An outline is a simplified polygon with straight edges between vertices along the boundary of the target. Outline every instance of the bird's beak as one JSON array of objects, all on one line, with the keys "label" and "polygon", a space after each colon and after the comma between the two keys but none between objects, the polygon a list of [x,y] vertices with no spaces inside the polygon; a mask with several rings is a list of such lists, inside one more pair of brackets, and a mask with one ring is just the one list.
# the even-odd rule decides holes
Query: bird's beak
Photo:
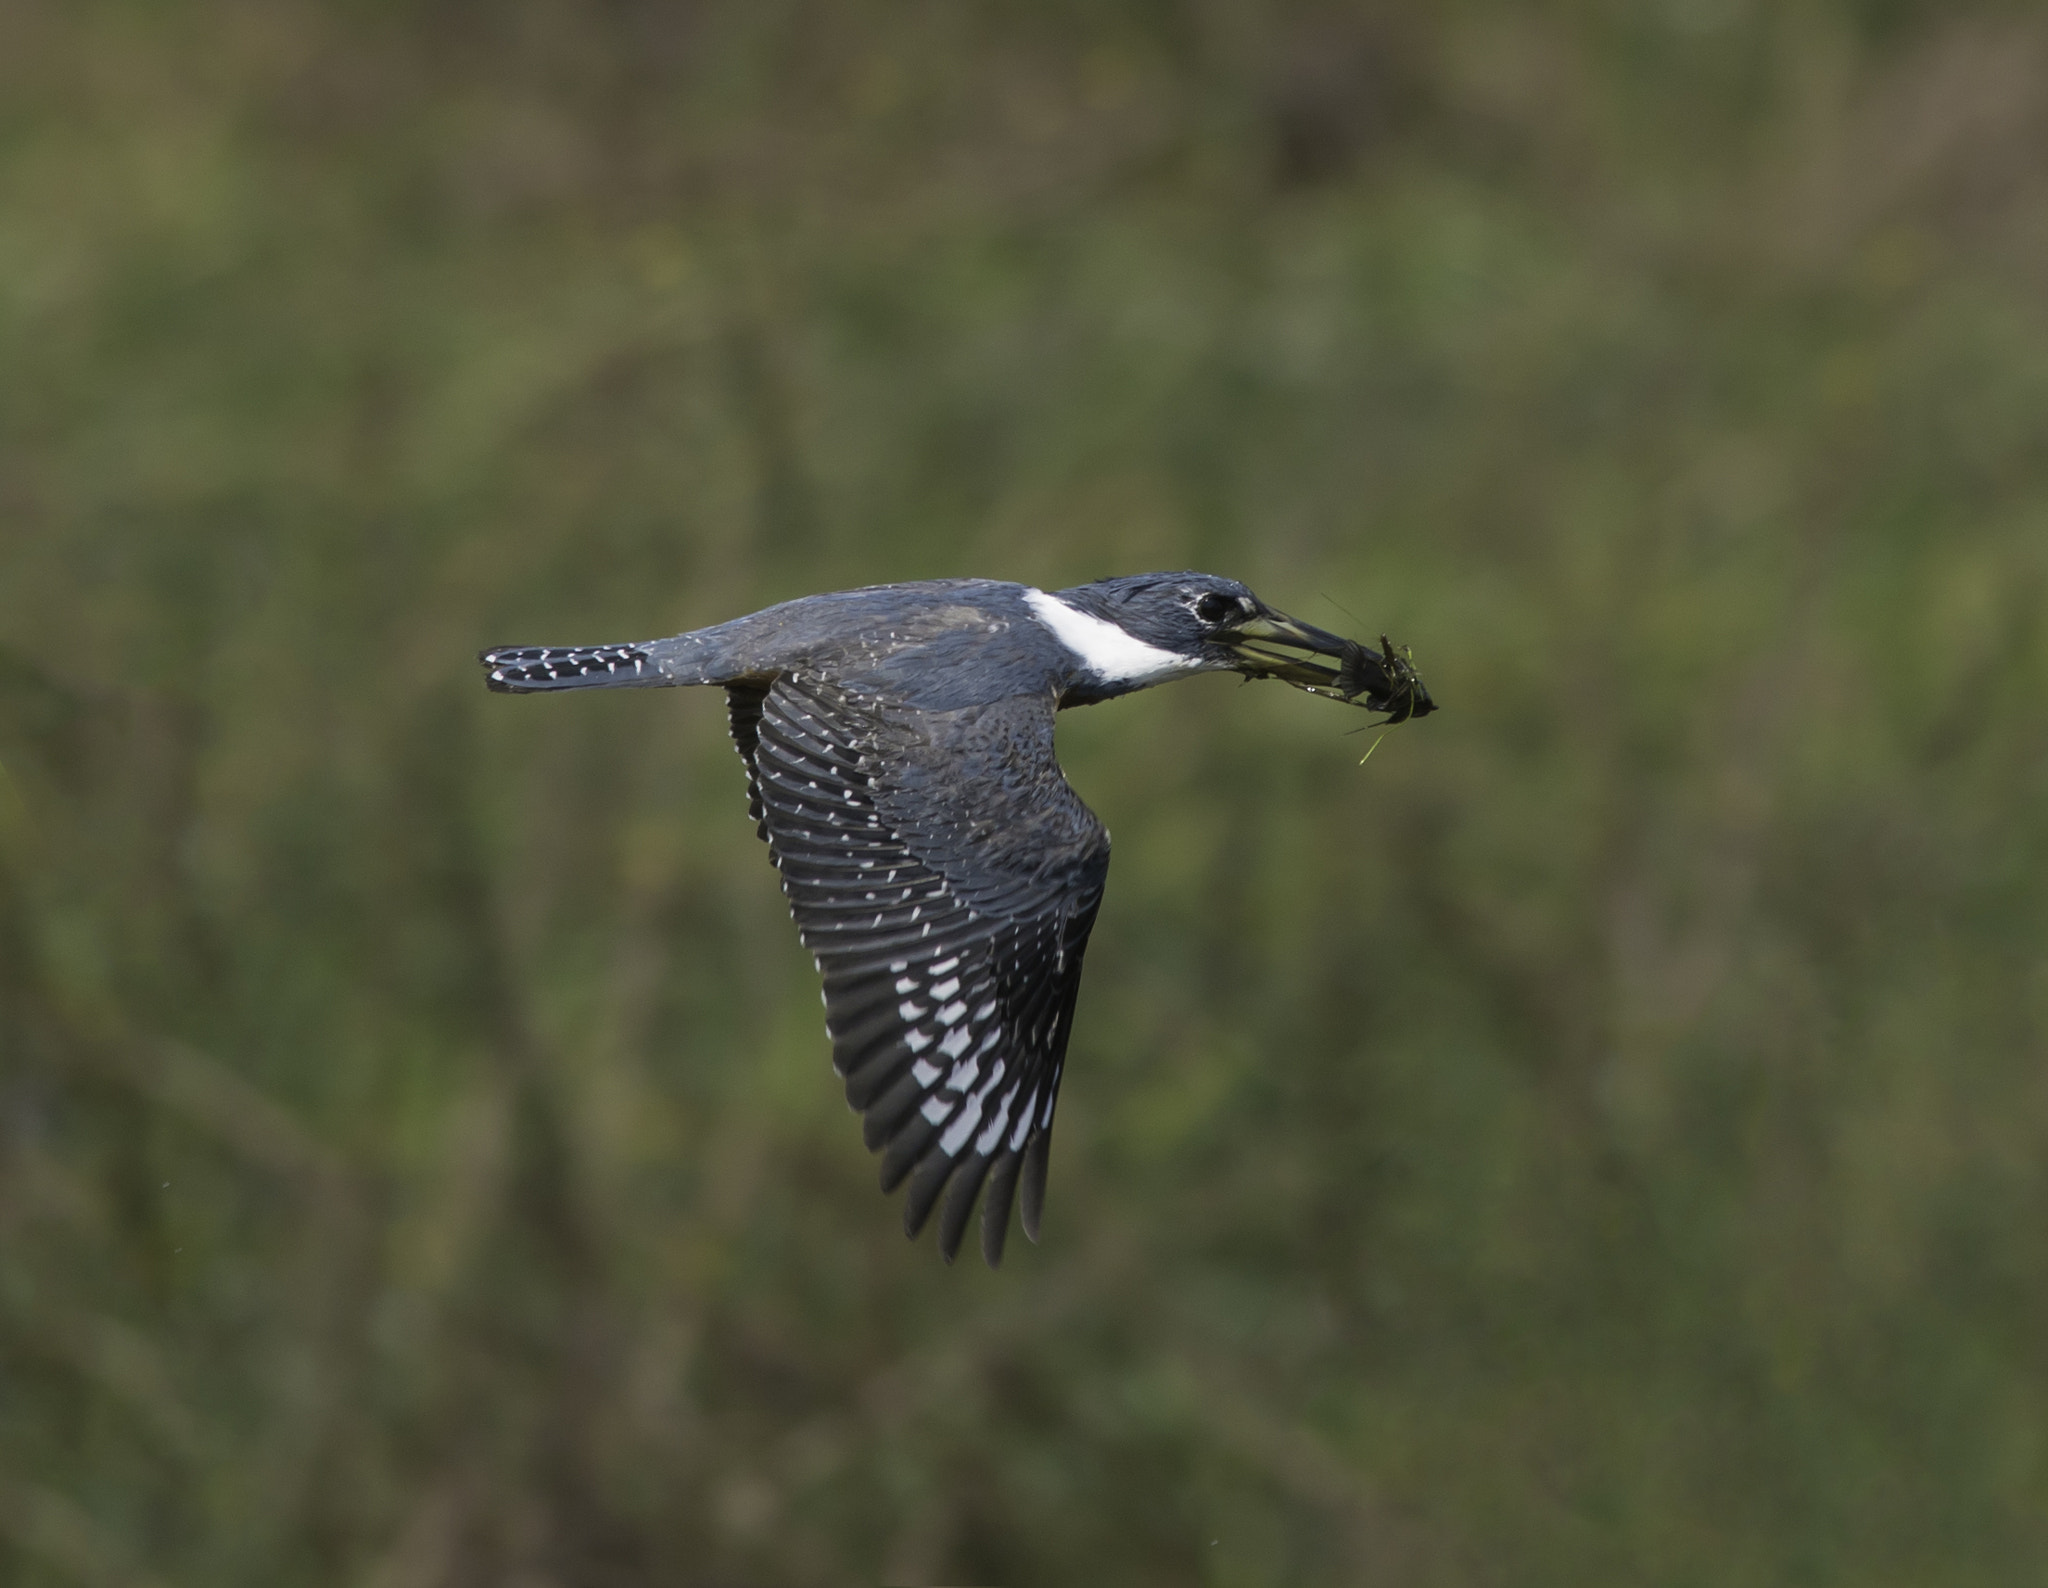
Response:
[{"label": "bird's beak", "polygon": [[[1247,677],[1273,677],[1309,691],[1389,713],[1389,721],[1398,722],[1425,715],[1437,708],[1404,654],[1383,637],[1379,651],[1268,609],[1264,609],[1236,628],[1224,641]],[[1310,659],[1317,656],[1334,658],[1335,666]]]}]

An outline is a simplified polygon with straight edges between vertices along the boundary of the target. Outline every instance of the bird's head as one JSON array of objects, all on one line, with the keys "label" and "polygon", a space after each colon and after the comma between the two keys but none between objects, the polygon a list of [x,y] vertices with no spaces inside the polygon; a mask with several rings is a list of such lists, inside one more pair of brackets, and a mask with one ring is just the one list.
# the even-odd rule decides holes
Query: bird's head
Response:
[{"label": "bird's head", "polygon": [[[1049,597],[1083,618],[1063,638],[1109,687],[1091,693],[1098,697],[1194,671],[1237,671],[1248,678],[1269,677],[1387,714],[1396,722],[1428,714],[1436,707],[1405,656],[1383,639],[1380,651],[1309,625],[1269,607],[1242,583],[1203,572],[1128,575],[1061,590]],[[1110,626],[1112,633],[1094,639],[1086,619]],[[1117,643],[1119,634],[1131,642],[1128,650]]]}]

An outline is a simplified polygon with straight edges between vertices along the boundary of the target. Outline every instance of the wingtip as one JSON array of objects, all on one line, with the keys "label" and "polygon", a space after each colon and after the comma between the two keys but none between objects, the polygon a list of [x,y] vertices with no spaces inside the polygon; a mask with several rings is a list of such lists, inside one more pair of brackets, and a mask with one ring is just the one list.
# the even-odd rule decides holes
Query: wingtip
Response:
[{"label": "wingtip", "polygon": [[1042,1128],[1035,1132],[1026,1147],[1021,1177],[1020,1198],[1020,1220],[1024,1233],[1033,1244],[1039,1244],[1049,1153],[1049,1129]]},{"label": "wingtip", "polygon": [[953,1161],[942,1152],[934,1150],[928,1153],[911,1174],[904,1202],[904,1226],[907,1234],[914,1238],[924,1229],[953,1170]]},{"label": "wingtip", "polygon": [[996,1160],[983,1194],[981,1244],[985,1263],[992,1271],[1000,1268],[1004,1254],[1020,1164],[1017,1153],[1007,1152]]},{"label": "wingtip", "polygon": [[939,1247],[942,1255],[950,1266],[959,1248],[988,1174],[992,1159],[979,1154],[974,1154],[956,1164],[951,1184],[940,1212]]}]

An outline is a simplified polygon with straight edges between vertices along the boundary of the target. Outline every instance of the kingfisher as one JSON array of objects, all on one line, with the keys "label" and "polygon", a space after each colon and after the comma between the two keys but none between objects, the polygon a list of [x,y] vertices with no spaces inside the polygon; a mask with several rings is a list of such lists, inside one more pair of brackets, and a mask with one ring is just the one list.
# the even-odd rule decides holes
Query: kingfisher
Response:
[{"label": "kingfisher", "polygon": [[1110,835],[1066,781],[1054,754],[1054,714],[1204,671],[1276,679],[1406,721],[1436,709],[1406,656],[1383,637],[1378,651],[1278,613],[1237,581],[1194,571],[1116,577],[1056,591],[976,578],[903,583],[809,596],[663,640],[575,647],[513,646],[481,652],[488,688],[500,692],[719,685],[727,692],[730,732],[746,769],[750,814],[768,847],[802,940],[820,972],[834,1066],[889,1194],[907,1181],[902,1222],[914,1240],[940,1203],[937,1246],[950,1265],[980,1196],[980,1245],[987,1265],[1000,1265],[1014,1201],[1028,1239],[1039,1240],[1053,1120],[1087,942],[1104,892]]}]

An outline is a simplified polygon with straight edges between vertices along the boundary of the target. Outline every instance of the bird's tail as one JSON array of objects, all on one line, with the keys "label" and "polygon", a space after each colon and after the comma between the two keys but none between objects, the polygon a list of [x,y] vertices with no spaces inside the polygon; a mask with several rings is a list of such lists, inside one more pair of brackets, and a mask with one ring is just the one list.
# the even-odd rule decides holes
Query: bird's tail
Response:
[{"label": "bird's tail", "polygon": [[497,692],[520,693],[591,687],[662,687],[677,682],[657,666],[648,645],[635,643],[577,647],[503,647],[483,651],[478,656],[487,673],[487,688]]}]

